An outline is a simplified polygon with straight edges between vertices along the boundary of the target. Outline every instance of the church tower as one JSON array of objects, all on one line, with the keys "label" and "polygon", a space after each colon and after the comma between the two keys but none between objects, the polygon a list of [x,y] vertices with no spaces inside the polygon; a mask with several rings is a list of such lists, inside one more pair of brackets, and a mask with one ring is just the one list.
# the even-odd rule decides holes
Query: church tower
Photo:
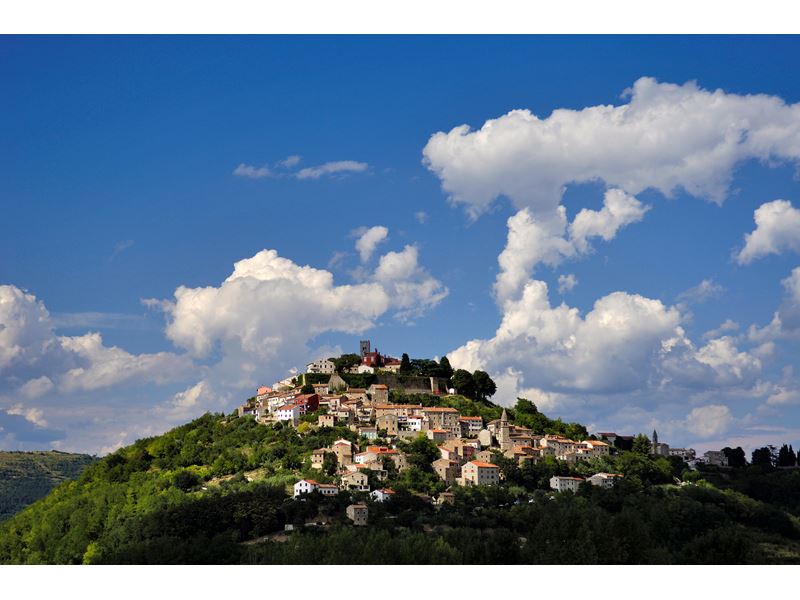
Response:
[{"label": "church tower", "polygon": [[504,407],[501,415],[499,432],[498,441],[501,451],[505,451],[512,448],[513,444],[511,439],[507,413]]}]

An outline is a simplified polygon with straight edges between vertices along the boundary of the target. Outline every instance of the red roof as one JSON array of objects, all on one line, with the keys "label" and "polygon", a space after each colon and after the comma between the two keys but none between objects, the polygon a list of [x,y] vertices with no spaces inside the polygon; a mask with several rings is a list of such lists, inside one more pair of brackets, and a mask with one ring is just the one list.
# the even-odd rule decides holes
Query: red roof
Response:
[{"label": "red roof", "polygon": [[498,468],[497,465],[492,464],[490,463],[479,461],[470,461],[470,463],[480,468]]}]

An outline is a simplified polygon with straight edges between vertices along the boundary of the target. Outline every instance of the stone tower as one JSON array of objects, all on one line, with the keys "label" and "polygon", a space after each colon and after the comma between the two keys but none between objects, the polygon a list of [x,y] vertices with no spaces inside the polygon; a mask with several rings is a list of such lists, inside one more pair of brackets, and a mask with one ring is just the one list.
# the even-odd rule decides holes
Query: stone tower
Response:
[{"label": "stone tower", "polygon": [[510,449],[513,447],[513,443],[511,439],[507,413],[504,407],[501,417],[498,437],[498,441],[501,451],[505,451]]},{"label": "stone tower", "polygon": [[370,353],[371,349],[371,345],[369,340],[361,340],[360,343],[360,354],[363,359],[364,355]]}]

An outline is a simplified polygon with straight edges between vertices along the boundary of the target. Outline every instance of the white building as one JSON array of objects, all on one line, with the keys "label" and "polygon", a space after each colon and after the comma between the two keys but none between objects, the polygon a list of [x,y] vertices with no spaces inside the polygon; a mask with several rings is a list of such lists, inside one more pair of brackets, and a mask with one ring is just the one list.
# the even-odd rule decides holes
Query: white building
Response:
[{"label": "white building", "polygon": [[306,373],[325,374],[333,374],[335,371],[335,366],[333,362],[327,359],[319,359],[306,365]]},{"label": "white building", "polygon": [[294,498],[296,498],[302,494],[307,494],[316,491],[323,495],[327,496],[338,495],[338,487],[333,484],[329,484],[319,483],[313,480],[304,479],[297,482],[294,486]]},{"label": "white building", "polygon": [[500,471],[498,466],[493,464],[480,461],[470,461],[463,465],[461,471],[461,481],[462,485],[495,485],[499,483],[499,477]]},{"label": "white building", "polygon": [[378,489],[372,492],[370,495],[373,500],[377,502],[383,502],[390,499],[395,493],[393,490],[386,488],[382,489]]},{"label": "white building", "polygon": [[276,420],[283,422],[289,422],[295,427],[299,421],[300,413],[300,407],[295,404],[286,404],[276,409],[274,413]]},{"label": "white building", "polygon": [[576,477],[555,476],[550,479],[550,488],[558,492],[570,491],[577,492],[579,487],[584,481],[582,478]]},{"label": "white building", "polygon": [[462,437],[477,437],[480,432],[483,428],[483,422],[481,417],[477,416],[463,416],[458,419],[461,426],[461,433]]},{"label": "white building", "polygon": [[614,474],[600,472],[588,478],[587,481],[593,485],[598,486],[604,488],[609,488],[613,487],[617,479],[623,477],[623,476],[619,474]]}]

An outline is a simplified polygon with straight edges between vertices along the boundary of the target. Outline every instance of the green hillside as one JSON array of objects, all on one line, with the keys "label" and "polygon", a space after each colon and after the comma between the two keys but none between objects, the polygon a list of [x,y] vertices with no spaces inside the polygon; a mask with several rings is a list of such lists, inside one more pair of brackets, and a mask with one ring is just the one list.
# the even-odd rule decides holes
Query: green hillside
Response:
[{"label": "green hillside", "polygon": [[0,451],[0,520],[5,519],[48,494],[53,488],[65,481],[76,478],[82,473],[85,468],[98,459],[88,455],[63,453],[55,451],[43,452],[8,452]]},{"label": "green hillside", "polygon": [[[744,468],[730,484],[712,472],[689,474],[680,462],[629,452],[572,467],[550,459],[523,467],[497,456],[505,481],[494,487],[455,488],[453,505],[432,506],[427,495],[440,493],[445,487],[430,470],[430,460],[437,455],[436,447],[424,437],[403,444],[411,468],[390,474],[387,482],[397,493],[384,504],[371,502],[365,493],[343,492],[330,498],[313,494],[305,500],[291,500],[290,486],[302,476],[332,482],[333,478],[309,467],[310,452],[342,437],[355,441],[355,434],[344,428],[326,428],[301,434],[291,427],[257,425],[252,418],[209,414],[160,436],[141,440],[89,466],[77,480],[64,483],[42,499],[0,525],[0,563],[246,563],[509,564],[569,563],[800,563],[800,523],[797,512],[797,473]],[[545,489],[552,474],[580,474],[613,469],[626,475],[612,490],[583,485],[577,494],[554,494]],[[781,504],[749,496],[745,480],[752,476],[772,489],[786,489]],[[369,503],[369,526],[355,529],[345,517],[345,507],[355,499]],[[690,475],[695,482],[680,486],[672,482]],[[541,420],[549,427],[557,422]]]}]

